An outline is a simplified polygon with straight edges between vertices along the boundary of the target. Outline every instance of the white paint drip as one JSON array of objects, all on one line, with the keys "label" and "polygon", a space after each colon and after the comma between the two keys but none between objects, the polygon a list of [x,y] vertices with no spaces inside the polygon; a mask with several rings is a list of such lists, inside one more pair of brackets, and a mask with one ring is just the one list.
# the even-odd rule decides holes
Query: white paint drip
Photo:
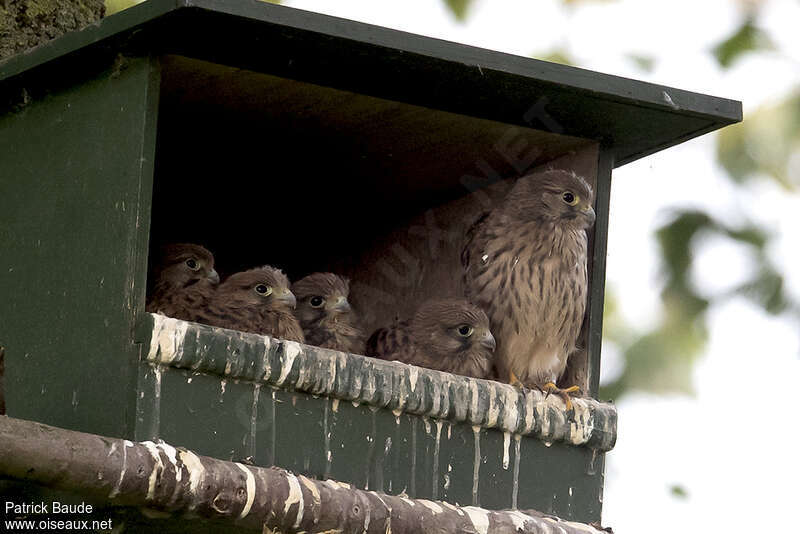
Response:
[{"label": "white paint drip", "polygon": [[258,420],[258,405],[260,393],[260,384],[254,384],[253,400],[251,408],[250,429],[250,438],[248,451],[250,456],[254,456],[256,451],[257,422]]},{"label": "white paint drip", "polygon": [[243,519],[249,514],[255,499],[256,486],[255,483],[255,478],[252,472],[243,464],[236,462],[235,465],[241,469],[245,473],[246,477],[247,499],[243,508],[239,516],[239,519]]},{"label": "white paint drip", "polygon": [[164,467],[160,455],[159,451],[155,444],[151,441],[146,441],[141,443],[144,447],[145,446],[155,461],[153,469],[149,477],[148,484],[147,500],[152,500],[155,496],[155,488],[159,475],[159,471],[163,472]]},{"label": "white paint drip", "polygon": [[283,351],[281,357],[281,368],[279,376],[275,384],[281,386],[285,381],[292,368],[295,359],[300,353],[302,349],[299,343],[291,341],[280,341],[283,345]]},{"label": "white paint drip", "polygon": [[519,478],[521,450],[521,435],[514,435],[515,445],[515,454],[512,485],[512,510],[517,508],[519,484]]},{"label": "white paint drip", "polygon": [[439,478],[439,462],[440,442],[440,438],[442,426],[442,421],[437,419],[436,424],[435,444],[433,460],[432,490],[432,496],[434,499],[438,499]]},{"label": "white paint drip", "polygon": [[502,469],[507,470],[509,466],[509,462],[510,458],[509,459],[510,439],[510,433],[504,431],[503,436],[503,452]]},{"label": "white paint drip", "polygon": [[463,507],[463,511],[467,514],[475,529],[478,534],[488,534],[489,520],[488,513],[486,510],[472,506]]},{"label": "white paint drip", "polygon": [[339,399],[333,399],[331,408],[334,413],[337,413],[338,411],[339,403]]},{"label": "white paint drip", "polygon": [[481,457],[480,446],[480,427],[474,425],[472,428],[474,435],[474,454],[473,477],[472,497],[473,505],[478,505],[479,474]]},{"label": "white paint drip", "polygon": [[417,502],[430,510],[435,514],[440,514],[444,511],[442,507],[438,504],[430,500],[418,499]]},{"label": "white paint drip", "polygon": [[297,529],[302,521],[304,512],[304,503],[301,488],[297,478],[290,473],[287,473],[287,479],[289,487],[289,492],[286,502],[285,500],[284,515],[286,515],[293,504],[298,504],[298,509],[293,528]]}]

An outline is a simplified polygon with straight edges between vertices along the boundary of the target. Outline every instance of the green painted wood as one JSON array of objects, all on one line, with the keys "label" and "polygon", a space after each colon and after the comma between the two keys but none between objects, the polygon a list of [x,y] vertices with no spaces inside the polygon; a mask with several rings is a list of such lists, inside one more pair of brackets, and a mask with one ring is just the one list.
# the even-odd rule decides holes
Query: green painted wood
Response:
[{"label": "green painted wood", "polygon": [[133,423],[134,371],[139,349],[131,342],[135,316],[143,309],[158,90],[156,69],[149,59],[137,59],[96,70],[90,78],[75,86],[66,86],[60,81],[31,93],[34,99],[16,111],[0,115],[0,251],[0,297],[3,303],[0,342],[6,349],[6,397],[9,415],[112,436],[124,436]]},{"label": "green painted wood", "polygon": [[612,175],[614,164],[613,153],[602,147],[598,156],[597,175],[595,197],[595,208],[596,218],[591,248],[591,265],[590,282],[591,292],[589,296],[588,315],[588,335],[587,348],[589,352],[589,365],[588,374],[590,395],[597,397],[599,389],[602,335],[606,270],[607,247]]},{"label": "green painted wood", "polygon": [[[603,451],[612,446],[616,430],[614,407],[585,399],[576,400],[575,420],[568,419],[561,400],[532,391],[523,396],[510,386],[443,373],[249,334],[144,314],[135,337],[147,348],[139,368],[141,399],[136,439],[159,439],[222,459],[245,460],[264,466],[276,465],[311,477],[349,482],[360,488],[490,508],[531,508],[579,521],[599,520],[603,479]],[[582,426],[598,434],[585,438],[582,446],[570,445],[571,436],[583,435]]]}]

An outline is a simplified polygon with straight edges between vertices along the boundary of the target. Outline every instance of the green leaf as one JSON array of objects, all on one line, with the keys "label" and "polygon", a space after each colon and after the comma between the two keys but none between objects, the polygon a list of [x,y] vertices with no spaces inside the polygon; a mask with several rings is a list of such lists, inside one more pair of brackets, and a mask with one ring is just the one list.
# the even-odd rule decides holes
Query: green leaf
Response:
[{"label": "green leaf", "polygon": [[773,43],[767,33],[756,27],[753,18],[748,18],[739,28],[735,33],[714,47],[712,51],[718,62],[722,67],[727,68],[729,67],[744,54],[750,52],[758,50],[770,50],[775,48]]},{"label": "green leaf", "polygon": [[651,56],[647,56],[635,54],[628,54],[627,57],[630,60],[641,70],[648,73],[652,72],[654,68],[655,64],[655,59]]},{"label": "green leaf", "polygon": [[792,175],[790,162],[800,154],[800,89],[778,104],[760,108],[749,114],[743,122],[723,129],[717,137],[717,157],[732,179],[738,183],[744,182],[760,175],[764,175],[770,177],[787,189],[796,188],[800,183],[800,176],[796,173]]},{"label": "green leaf", "polygon": [[457,20],[462,22],[466,20],[470,8],[474,0],[445,0],[445,3],[453,14]]},{"label": "green leaf", "polygon": [[673,484],[669,489],[671,496],[672,496],[678,499],[686,500],[689,496],[688,492],[684,486],[677,484]]}]

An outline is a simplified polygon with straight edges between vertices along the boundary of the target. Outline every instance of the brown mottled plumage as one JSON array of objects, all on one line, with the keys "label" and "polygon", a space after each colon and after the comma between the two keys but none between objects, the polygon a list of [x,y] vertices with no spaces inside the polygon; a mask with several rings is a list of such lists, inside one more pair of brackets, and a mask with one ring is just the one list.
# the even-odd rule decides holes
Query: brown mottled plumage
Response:
[{"label": "brown mottled plumage", "polygon": [[573,173],[560,170],[552,170],[520,178],[500,205],[482,218],[470,230],[462,255],[466,296],[487,312],[497,341],[495,363],[499,377],[513,382],[512,372],[524,385],[541,387],[549,382],[555,383],[566,367],[567,359],[574,350],[584,316],[587,297],[587,229],[593,225],[595,217],[592,207],[593,193],[586,181]]},{"label": "brown mottled plumage", "polygon": [[289,288],[289,279],[278,269],[269,265],[234,274],[227,278],[217,289],[197,321],[210,325],[267,335],[292,341],[305,342],[302,330],[292,311],[297,303],[295,297]]},{"label": "brown mottled plumage", "polygon": [[358,354],[364,354],[365,336],[347,299],[349,295],[349,280],[332,273],[313,273],[293,283],[292,290],[297,299],[297,306],[294,313],[303,329],[308,344]]},{"label": "brown mottled plumage", "polygon": [[424,303],[410,320],[401,322],[393,326],[379,329],[373,333],[367,343],[366,355],[388,360],[393,360],[437,370],[479,378],[487,378],[491,370],[493,352],[495,348],[495,341],[490,331],[488,317],[480,308],[460,299],[434,299]]},{"label": "brown mottled plumage", "polygon": [[197,313],[205,307],[220,279],[214,269],[214,259],[212,254],[202,246],[194,244],[171,244],[162,247],[150,275],[154,280],[149,301],[146,307],[147,312],[158,312],[174,318],[196,321]]}]

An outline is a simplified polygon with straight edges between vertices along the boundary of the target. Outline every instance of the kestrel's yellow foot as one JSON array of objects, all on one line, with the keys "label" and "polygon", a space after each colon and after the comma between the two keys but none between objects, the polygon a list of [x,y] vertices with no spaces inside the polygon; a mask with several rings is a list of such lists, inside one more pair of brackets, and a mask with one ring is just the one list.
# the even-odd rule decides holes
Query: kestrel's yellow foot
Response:
[{"label": "kestrel's yellow foot", "polygon": [[563,399],[566,406],[567,411],[573,411],[573,406],[570,398],[570,394],[575,393],[580,391],[579,386],[575,385],[564,389],[558,388],[553,382],[549,382],[543,385],[542,389],[548,396],[552,393],[557,395]]},{"label": "kestrel's yellow foot", "polygon": [[513,372],[514,371],[509,371],[509,384],[513,386],[521,389],[525,389],[525,387],[518,378]]}]

